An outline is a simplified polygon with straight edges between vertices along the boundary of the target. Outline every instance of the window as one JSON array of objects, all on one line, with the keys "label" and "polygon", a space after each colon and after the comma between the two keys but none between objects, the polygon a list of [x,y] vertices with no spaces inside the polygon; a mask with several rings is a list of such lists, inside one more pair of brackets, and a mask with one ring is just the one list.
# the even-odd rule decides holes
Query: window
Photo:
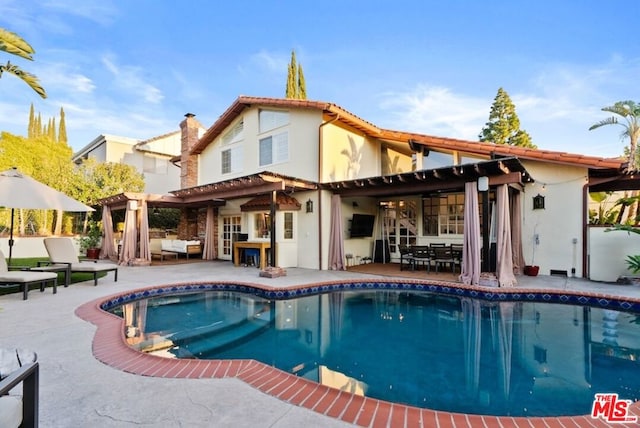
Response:
[{"label": "window", "polygon": [[231,144],[243,140],[243,121],[240,121],[234,125],[227,133],[223,135],[221,143],[225,145]]},{"label": "window", "polygon": [[430,197],[423,199],[422,205],[423,203],[423,236],[438,236],[438,223],[439,197]]},{"label": "window", "polygon": [[278,134],[264,138],[259,140],[259,165],[263,166],[281,162],[288,160],[288,135],[286,131],[285,133]]},{"label": "window", "polygon": [[289,113],[285,111],[260,110],[259,115],[259,132],[262,133],[269,131],[288,124],[289,122]]},{"label": "window", "polygon": [[155,157],[150,155],[144,154],[143,157],[143,173],[163,174],[167,174],[168,164],[167,159]]},{"label": "window", "polygon": [[284,215],[284,239],[293,239],[293,213],[291,212],[285,212]]},{"label": "window", "polygon": [[221,170],[223,174],[237,172],[241,171],[242,167],[242,149],[240,146],[221,151]]},{"label": "window", "polygon": [[462,235],[464,232],[464,193],[451,194],[433,197],[428,197],[423,199],[423,236],[429,236],[456,235]]},{"label": "window", "polygon": [[270,238],[271,222],[270,214],[262,212],[263,213],[256,213],[254,216],[254,238]]}]

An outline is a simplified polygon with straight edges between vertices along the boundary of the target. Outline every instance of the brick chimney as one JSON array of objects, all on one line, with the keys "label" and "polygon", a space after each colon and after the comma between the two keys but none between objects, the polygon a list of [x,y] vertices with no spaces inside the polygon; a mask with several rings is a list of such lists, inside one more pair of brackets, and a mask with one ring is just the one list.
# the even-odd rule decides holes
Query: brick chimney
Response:
[{"label": "brick chimney", "polygon": [[180,123],[181,135],[181,188],[186,188],[198,185],[198,159],[196,155],[190,155],[189,153],[192,147],[198,142],[199,138],[198,134],[199,130],[198,122],[195,118],[195,114],[187,113],[184,120]]}]

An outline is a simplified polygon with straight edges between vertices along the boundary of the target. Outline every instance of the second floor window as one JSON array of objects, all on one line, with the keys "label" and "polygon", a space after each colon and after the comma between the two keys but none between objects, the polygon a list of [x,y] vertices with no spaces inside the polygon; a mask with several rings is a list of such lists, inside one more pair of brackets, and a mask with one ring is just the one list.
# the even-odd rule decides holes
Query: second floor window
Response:
[{"label": "second floor window", "polygon": [[150,155],[145,154],[143,157],[143,172],[146,173],[163,174],[167,174],[168,167],[168,163],[167,159],[155,157]]},{"label": "second floor window", "polygon": [[236,172],[240,172],[242,168],[242,151],[240,146],[221,151],[221,172],[224,174]]},{"label": "second floor window", "polygon": [[282,133],[260,139],[259,144],[259,165],[263,166],[286,161],[288,160],[288,133]]},{"label": "second floor window", "polygon": [[244,125],[243,121],[239,121],[239,122],[229,129],[229,130],[222,138],[222,144],[225,145],[240,141],[241,141],[243,137],[243,133]]},{"label": "second floor window", "polygon": [[262,133],[275,129],[288,124],[289,122],[289,114],[287,111],[265,110],[260,110],[259,115],[259,132]]}]

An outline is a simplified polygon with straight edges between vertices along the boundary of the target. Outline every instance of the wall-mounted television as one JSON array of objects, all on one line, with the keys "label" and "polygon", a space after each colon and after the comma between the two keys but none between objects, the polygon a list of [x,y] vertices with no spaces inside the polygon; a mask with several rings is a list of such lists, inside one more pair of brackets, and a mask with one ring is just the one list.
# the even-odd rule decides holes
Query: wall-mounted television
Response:
[{"label": "wall-mounted television", "polygon": [[350,236],[351,238],[364,237],[371,237],[373,233],[374,226],[375,220],[375,216],[366,214],[353,214],[351,222]]}]

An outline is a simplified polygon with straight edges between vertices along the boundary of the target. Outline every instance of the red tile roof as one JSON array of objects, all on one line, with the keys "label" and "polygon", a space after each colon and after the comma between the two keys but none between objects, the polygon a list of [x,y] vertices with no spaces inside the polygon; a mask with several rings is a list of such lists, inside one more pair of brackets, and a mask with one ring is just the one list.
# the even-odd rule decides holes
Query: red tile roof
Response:
[{"label": "red tile roof", "polygon": [[379,128],[375,125],[355,115],[335,104],[321,101],[245,96],[239,96],[234,102],[206,132],[199,141],[192,149],[192,154],[199,154],[237,118],[249,107],[256,106],[297,109],[313,109],[318,110],[362,132],[369,137],[408,143],[411,140],[434,149],[455,150],[473,154],[485,155],[514,156],[523,159],[535,160],[568,165],[578,165],[593,168],[607,168],[620,169],[625,165],[625,161],[621,159],[605,158],[547,150],[525,148],[513,146],[456,139]]}]

